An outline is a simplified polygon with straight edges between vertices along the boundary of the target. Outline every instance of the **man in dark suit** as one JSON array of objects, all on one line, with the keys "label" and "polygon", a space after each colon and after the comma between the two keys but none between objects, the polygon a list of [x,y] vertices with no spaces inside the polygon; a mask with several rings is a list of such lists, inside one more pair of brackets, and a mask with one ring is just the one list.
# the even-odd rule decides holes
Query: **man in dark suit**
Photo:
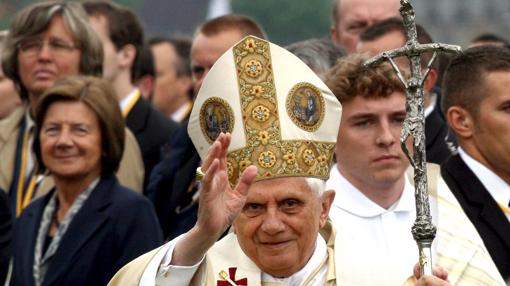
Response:
[{"label": "man in dark suit", "polygon": [[449,125],[456,134],[459,145],[458,154],[449,158],[441,167],[442,176],[481,236],[490,254],[504,279],[510,279],[510,101],[510,94],[507,89],[510,84],[510,50],[506,48],[490,47],[470,48],[459,56],[453,59],[445,74],[443,85],[443,108]]},{"label": "man in dark suit", "polygon": [[193,94],[190,59],[191,39],[183,38],[172,38],[156,37],[149,40],[149,44],[154,56],[155,62],[156,77],[152,102],[154,107],[177,122],[181,122],[187,118],[191,111],[193,103]]},{"label": "man in dark suit", "polygon": [[[430,71],[423,87],[424,91],[425,114],[426,118],[425,126],[426,144],[426,156],[427,162],[439,164],[443,162],[449,157],[451,153],[445,140],[448,135],[448,127],[442,115],[437,99],[440,95],[440,90],[436,85],[438,78],[437,64],[435,64]],[[360,40],[357,45],[357,52],[367,52],[375,54],[404,46],[406,41],[406,32],[401,18],[389,18],[374,24],[365,30],[360,36]],[[417,26],[418,41],[423,44],[433,42],[432,36],[420,25]],[[397,58],[396,62],[402,70],[408,70],[409,64],[408,60],[404,58]],[[422,59],[422,68],[426,68],[433,54],[426,54]],[[453,144],[454,140],[452,137],[447,140]]]},{"label": "man in dark suit", "polygon": [[4,281],[6,277],[9,263],[10,256],[10,247],[12,236],[12,223],[13,217],[11,211],[8,197],[5,191],[0,188],[0,285],[3,285]]},{"label": "man in dark suit", "polygon": [[[196,180],[196,169],[200,164],[200,158],[192,143],[187,131],[188,120],[186,119],[166,145],[162,162],[154,168],[147,191],[149,198],[153,200],[159,220],[166,238],[173,238],[189,230],[196,222],[198,194],[195,192],[199,189]],[[207,21],[198,28],[192,43],[191,52],[191,64],[194,93],[198,93],[203,79],[217,59],[232,46],[247,35],[253,35],[265,39],[265,34],[259,25],[251,19],[244,16],[232,15],[227,15]]]},{"label": "man in dark suit", "polygon": [[127,126],[134,134],[140,147],[145,167],[145,175],[144,186],[147,186],[149,176],[153,168],[160,160],[160,148],[166,141],[168,137],[177,128],[178,124],[156,110],[143,98],[139,89],[135,87],[134,82],[136,75],[138,60],[143,44],[143,29],[137,16],[130,10],[109,1],[96,1],[92,2],[84,2],[83,6],[89,15],[89,19],[93,27],[99,35],[103,43],[104,58],[103,71],[103,76],[111,82],[117,94]]}]

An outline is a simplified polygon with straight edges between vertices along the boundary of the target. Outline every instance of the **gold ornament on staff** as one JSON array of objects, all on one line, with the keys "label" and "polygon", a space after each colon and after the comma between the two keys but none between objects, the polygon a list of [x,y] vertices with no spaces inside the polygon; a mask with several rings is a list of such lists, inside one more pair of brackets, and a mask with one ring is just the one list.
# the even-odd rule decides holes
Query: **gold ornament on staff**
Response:
[{"label": "gold ornament on staff", "polygon": [[[414,171],[414,176],[416,204],[416,219],[412,228],[412,234],[418,245],[419,251],[419,261],[422,275],[432,275],[431,245],[436,233],[436,228],[432,223],[428,198],[426,168],[425,118],[424,113],[423,85],[439,52],[461,53],[461,47],[452,45],[435,43],[421,44],[418,41],[414,9],[408,0],[401,0],[400,14],[402,15],[407,40],[404,47],[382,53],[368,60],[364,65],[369,66],[375,65],[388,60],[406,89],[406,109],[407,115],[404,121],[400,140],[402,149],[410,161]],[[410,79],[405,78],[393,59],[402,56],[407,57],[411,65]],[[426,69],[422,74],[421,55],[433,51],[433,55],[428,64]],[[413,151],[412,157],[405,142],[412,135]]]}]

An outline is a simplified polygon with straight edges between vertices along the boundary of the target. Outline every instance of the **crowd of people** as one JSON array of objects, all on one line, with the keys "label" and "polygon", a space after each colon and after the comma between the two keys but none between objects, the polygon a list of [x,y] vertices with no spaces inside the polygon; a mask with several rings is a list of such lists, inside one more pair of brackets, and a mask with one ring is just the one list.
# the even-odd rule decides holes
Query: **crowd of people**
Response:
[{"label": "crowd of people", "polygon": [[[433,274],[424,275],[419,263],[422,257],[410,231],[416,218],[414,171],[399,142],[406,115],[406,89],[395,69],[406,79],[410,74],[410,61],[403,57],[368,68],[364,64],[371,56],[406,45],[406,31],[399,12],[400,0],[333,0],[330,37],[309,39],[282,47],[270,42],[263,28],[251,17],[231,14],[201,22],[192,37],[146,36],[136,12],[111,1],[96,0],[79,2],[45,1],[28,5],[16,14],[8,30],[0,33],[0,285],[292,285],[508,285],[510,279],[510,94],[505,90],[510,80],[510,44],[502,37],[489,33],[478,35],[460,55],[441,55],[429,68],[432,53],[422,54],[421,65],[428,76],[423,82],[427,176],[431,218],[437,230],[432,247]],[[416,24],[419,43],[434,43],[424,23]],[[413,149],[411,140],[406,140],[407,149]]]}]

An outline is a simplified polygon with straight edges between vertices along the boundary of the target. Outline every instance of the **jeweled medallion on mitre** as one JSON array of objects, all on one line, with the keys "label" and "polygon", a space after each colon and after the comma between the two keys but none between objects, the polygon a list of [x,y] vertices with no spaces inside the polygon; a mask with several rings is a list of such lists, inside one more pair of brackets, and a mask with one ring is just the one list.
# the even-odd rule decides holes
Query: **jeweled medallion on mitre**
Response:
[{"label": "jeweled medallion on mitre", "polygon": [[232,109],[229,105],[224,99],[217,97],[211,97],[205,101],[200,110],[200,119],[199,119],[202,132],[211,145],[214,142],[221,132],[232,132],[234,124],[234,117]]},{"label": "jeweled medallion on mitre", "polygon": [[309,83],[302,82],[295,85],[289,92],[286,102],[286,108],[289,116],[296,125],[305,130],[311,132],[317,130],[320,126],[324,117],[324,100],[319,89],[313,85]]}]

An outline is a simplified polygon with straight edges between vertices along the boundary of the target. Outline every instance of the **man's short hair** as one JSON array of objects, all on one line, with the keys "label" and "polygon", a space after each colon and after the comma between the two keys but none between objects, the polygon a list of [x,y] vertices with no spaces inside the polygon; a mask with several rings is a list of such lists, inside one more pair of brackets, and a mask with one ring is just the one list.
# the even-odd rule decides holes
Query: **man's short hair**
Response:
[{"label": "man's short hair", "polygon": [[64,24],[70,33],[75,43],[79,46],[81,51],[80,66],[79,68],[80,74],[88,75],[101,76],[103,66],[103,46],[100,39],[88,22],[87,17],[85,12],[79,3],[67,2],[61,2],[47,1],[33,4],[25,8],[16,14],[12,22],[2,50],[2,68],[6,76],[14,82],[23,100],[28,100],[28,93],[21,80],[18,70],[18,45],[22,42],[39,34],[47,30],[52,20],[57,16],[61,16]]},{"label": "man's short hair", "polygon": [[395,92],[405,92],[405,88],[396,75],[391,66],[387,63],[383,63],[373,67],[366,67],[362,64],[369,59],[369,55],[353,54],[339,60],[337,64],[325,75],[325,83],[342,104],[348,103],[358,96],[366,98],[386,98]]},{"label": "man's short hair", "polygon": [[284,47],[289,51],[298,57],[314,71],[319,74],[327,72],[338,60],[340,58],[346,55],[345,50],[336,46],[328,39],[322,38],[324,39],[311,39],[297,42]]},{"label": "man's short hair", "polygon": [[[374,41],[387,34],[393,32],[399,32],[403,37],[405,41],[406,37],[406,30],[403,23],[402,19],[395,17],[393,17],[377,22],[369,27],[364,31],[360,35],[360,42],[370,42]],[[433,43],[433,40],[430,34],[426,31],[424,27],[417,23],[416,27],[417,31],[418,41],[421,44]],[[421,58],[421,64],[424,69],[432,57],[432,53],[425,53]]]},{"label": "man's short hair", "polygon": [[452,59],[445,73],[442,85],[442,111],[446,114],[449,108],[453,106],[459,106],[465,109],[475,118],[478,116],[480,102],[484,99],[486,91],[486,77],[488,73],[501,71],[506,72],[510,72],[510,50],[504,47],[488,46],[469,48],[463,53]]},{"label": "man's short hair", "polygon": [[146,76],[156,77],[155,65],[154,60],[153,54],[149,44],[144,44],[140,51],[140,55],[138,58],[137,56],[138,62],[136,65],[136,69],[133,75],[133,82],[136,83],[141,79]]},{"label": "man's short hair", "polygon": [[489,43],[498,44],[505,47],[510,47],[510,42],[505,39],[502,37],[493,33],[483,33],[473,38],[470,42],[471,44],[478,43]]},{"label": "man's short hair", "polygon": [[242,37],[246,36],[251,35],[258,37],[262,39],[267,39],[267,36],[260,25],[253,19],[249,17],[243,15],[239,15],[229,14],[212,19],[199,26],[194,34],[196,35],[200,33],[206,36],[216,35],[224,31],[239,31]]},{"label": "man's short hair", "polygon": [[118,5],[111,1],[105,1],[100,0],[96,1],[87,1],[82,4],[89,16],[102,16],[107,19],[108,31],[109,36],[116,49],[119,50],[128,45],[133,45],[136,49],[136,55],[131,68],[131,79],[133,83],[135,78],[135,73],[137,69],[136,65],[139,64],[138,57],[140,56],[144,41],[143,27],[139,19],[135,13],[128,8]]},{"label": "man's short hair", "polygon": [[174,67],[176,71],[178,76],[184,75],[185,76],[191,76],[190,49],[191,51],[191,39],[184,37],[152,37],[148,42],[151,47],[158,44],[167,43],[174,47],[175,50],[179,59],[180,60],[176,63]]}]

